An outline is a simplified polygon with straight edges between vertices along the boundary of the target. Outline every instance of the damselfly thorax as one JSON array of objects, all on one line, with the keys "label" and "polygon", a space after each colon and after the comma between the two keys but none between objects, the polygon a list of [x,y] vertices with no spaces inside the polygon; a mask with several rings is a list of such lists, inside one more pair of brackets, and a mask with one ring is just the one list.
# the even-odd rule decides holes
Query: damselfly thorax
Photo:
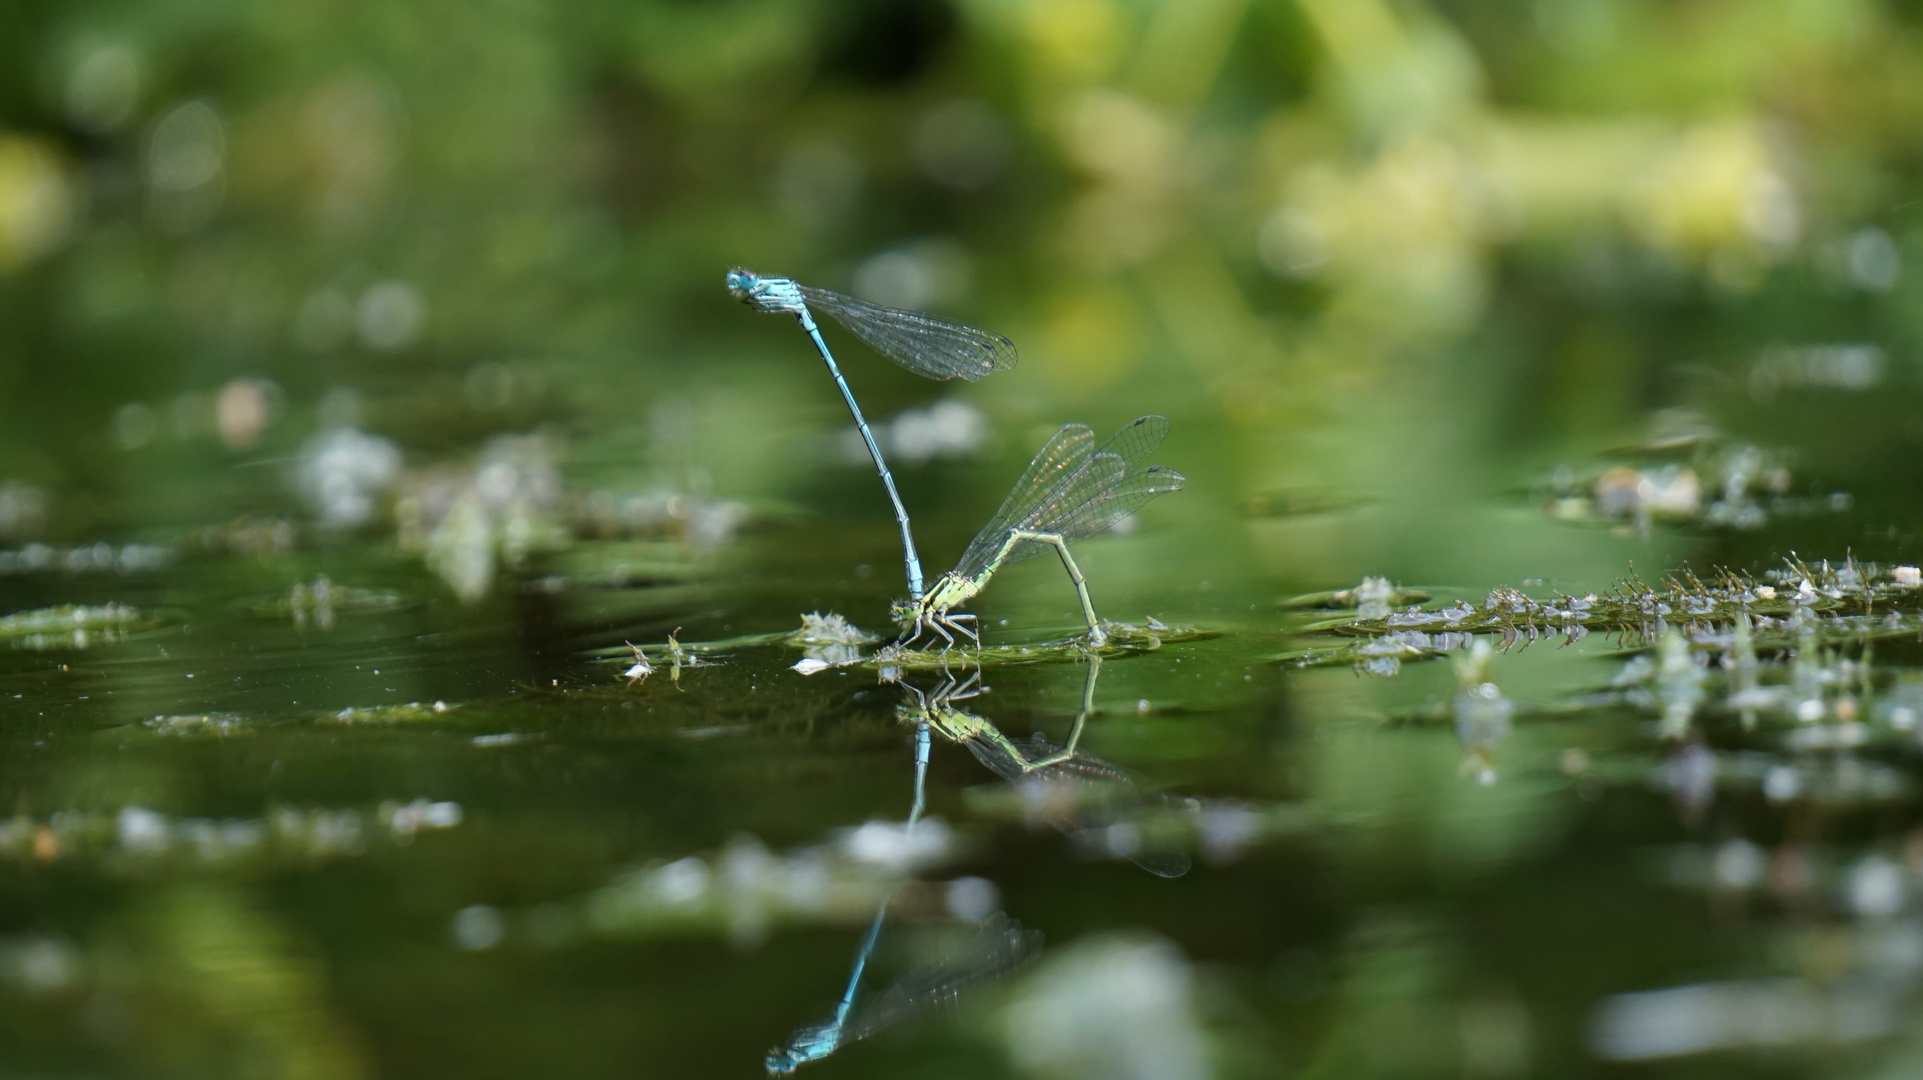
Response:
[{"label": "damselfly thorax", "polygon": [[1058,555],[1076,591],[1092,646],[1105,645],[1106,634],[1092,604],[1085,577],[1068,549],[1072,542],[1106,530],[1156,495],[1181,489],[1186,479],[1165,466],[1144,466],[1141,462],[1163,442],[1169,426],[1165,418],[1152,415],[1139,418],[1096,447],[1091,429],[1082,424],[1066,424],[1040,448],[996,513],[971,542],[955,569],[943,575],[926,595],[895,607],[895,618],[904,625],[903,648],[930,631],[952,646],[957,632],[980,645],[977,618],[954,611],[978,594],[1002,566],[1051,551]]}]

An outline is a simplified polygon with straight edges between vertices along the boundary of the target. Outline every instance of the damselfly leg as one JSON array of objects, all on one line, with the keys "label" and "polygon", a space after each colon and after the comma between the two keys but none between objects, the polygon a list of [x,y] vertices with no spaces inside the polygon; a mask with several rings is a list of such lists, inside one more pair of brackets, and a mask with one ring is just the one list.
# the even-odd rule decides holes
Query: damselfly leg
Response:
[{"label": "damselfly leg", "polygon": [[1065,744],[1059,751],[1025,762],[1024,770],[1035,770],[1075,758],[1079,741],[1087,721],[1094,710],[1094,695],[1101,665],[1101,656],[1092,653],[1088,655],[1089,665],[1085,677],[1081,706]]},{"label": "damselfly leg", "polygon": [[1022,541],[1030,541],[1051,546],[1056,549],[1077,592],[1088,628],[1090,643],[1098,648],[1106,643],[1106,636],[1094,611],[1084,576],[1070,554],[1067,540],[1060,534],[1017,530],[1010,533],[1004,545],[1004,553]]},{"label": "damselfly leg", "polygon": [[980,640],[978,630],[969,628],[960,624],[965,621],[978,623],[977,617],[971,614],[949,614],[942,617],[941,622],[951,630],[966,637],[975,644],[978,653],[980,649]]},{"label": "damselfly leg", "polygon": [[979,696],[988,689],[981,685],[981,671],[978,669],[972,672],[967,679],[959,682],[944,668],[944,672],[947,682],[938,694],[938,701],[945,703],[970,699]]}]

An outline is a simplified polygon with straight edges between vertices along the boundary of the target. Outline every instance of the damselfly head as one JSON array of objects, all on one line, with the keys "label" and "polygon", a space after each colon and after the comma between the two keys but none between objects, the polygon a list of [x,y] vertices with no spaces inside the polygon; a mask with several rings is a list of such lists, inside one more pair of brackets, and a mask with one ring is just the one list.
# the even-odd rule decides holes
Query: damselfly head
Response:
[{"label": "damselfly head", "polygon": [[914,601],[906,600],[898,600],[891,603],[890,616],[895,623],[904,625],[916,622],[922,612],[922,605]]},{"label": "damselfly head", "polygon": [[764,1061],[768,1076],[783,1076],[792,1074],[800,1064],[821,1059],[833,1053],[839,1046],[841,1030],[840,1022],[831,1021],[826,1023],[807,1026],[797,1031],[786,1046],[772,1048]]},{"label": "damselfly head", "polygon": [[727,287],[734,298],[744,303],[752,301],[753,292],[759,281],[759,276],[751,271],[738,266],[729,270],[726,277]]}]

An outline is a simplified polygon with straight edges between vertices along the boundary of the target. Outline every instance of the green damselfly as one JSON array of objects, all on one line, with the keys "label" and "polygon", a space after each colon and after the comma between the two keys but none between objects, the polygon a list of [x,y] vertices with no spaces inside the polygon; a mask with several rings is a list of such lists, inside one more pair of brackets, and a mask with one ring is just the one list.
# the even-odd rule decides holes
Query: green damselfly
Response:
[{"label": "green damselfly", "polygon": [[1068,551],[1069,544],[1108,529],[1158,494],[1180,490],[1186,479],[1172,468],[1142,465],[1166,437],[1170,422],[1160,415],[1139,417],[1096,447],[1092,430],[1080,422],[1064,425],[1039,450],[989,523],[976,535],[955,568],[942,576],[927,593],[893,607],[894,620],[913,629],[900,643],[904,648],[931,630],[953,646],[953,630],[980,644],[979,631],[960,624],[977,621],[975,616],[953,614],[954,609],[976,596],[1002,566],[1054,550],[1060,557],[1077,592],[1092,645],[1103,645],[1107,638],[1092,605],[1084,576]]}]

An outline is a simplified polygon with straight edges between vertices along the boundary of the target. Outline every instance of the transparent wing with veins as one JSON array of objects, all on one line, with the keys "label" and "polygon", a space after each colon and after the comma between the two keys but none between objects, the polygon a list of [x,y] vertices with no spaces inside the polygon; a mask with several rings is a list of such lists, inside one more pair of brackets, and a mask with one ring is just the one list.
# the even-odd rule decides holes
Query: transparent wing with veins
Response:
[{"label": "transparent wing with veins", "polygon": [[[1144,416],[1121,429],[1097,448],[1091,448],[1092,434],[1084,424],[1064,425],[1037,454],[995,515],[968,546],[954,572],[972,581],[992,562],[1011,532],[1022,531],[1059,535],[1069,542],[1103,531],[1157,494],[1181,489],[1185,481],[1181,474],[1161,466],[1143,467],[1142,462],[1161,445],[1170,424],[1161,416]],[[1053,548],[1033,541],[1019,541],[1002,561],[1017,562]]]},{"label": "transparent wing with veins", "polygon": [[956,572],[971,580],[994,554],[1009,531],[1018,522],[1031,515],[1036,506],[1081,470],[1094,450],[1093,431],[1086,424],[1070,423],[1057,430],[1036,454],[1012,487],[999,508],[971,542],[956,567]]},{"label": "transparent wing with veins", "polygon": [[997,912],[956,946],[908,970],[881,991],[858,997],[846,1020],[834,1031],[831,1025],[816,1025],[797,1033],[797,1041],[831,1035],[836,1049],[906,1020],[923,1011],[954,1002],[969,987],[1007,975],[1038,955],[1043,945],[1043,934]]},{"label": "transparent wing with veins", "polygon": [[1015,367],[1019,358],[1015,345],[1006,337],[927,313],[886,307],[829,290],[797,285],[810,308],[830,316],[867,345],[912,373],[939,380],[959,378],[972,382],[994,372]]}]

